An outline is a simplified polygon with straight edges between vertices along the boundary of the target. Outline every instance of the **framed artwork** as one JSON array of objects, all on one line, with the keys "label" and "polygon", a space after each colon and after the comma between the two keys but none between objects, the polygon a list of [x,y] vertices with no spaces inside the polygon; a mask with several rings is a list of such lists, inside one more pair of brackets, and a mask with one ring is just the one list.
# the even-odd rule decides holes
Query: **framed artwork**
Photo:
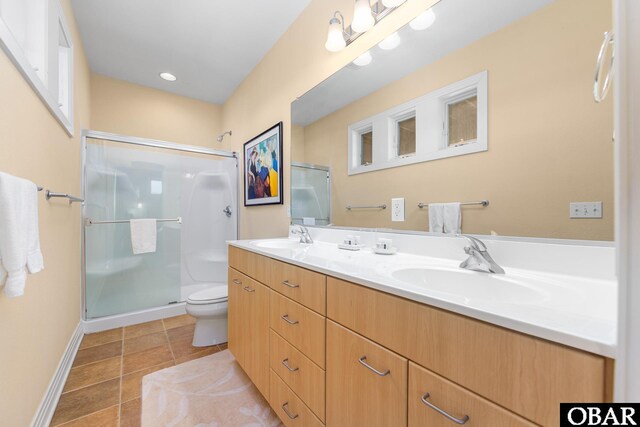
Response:
[{"label": "framed artwork", "polygon": [[244,186],[245,190],[244,201],[244,206],[256,206],[276,204],[282,204],[283,176],[282,166],[283,150],[282,142],[283,124],[279,123],[268,129],[244,144]]}]

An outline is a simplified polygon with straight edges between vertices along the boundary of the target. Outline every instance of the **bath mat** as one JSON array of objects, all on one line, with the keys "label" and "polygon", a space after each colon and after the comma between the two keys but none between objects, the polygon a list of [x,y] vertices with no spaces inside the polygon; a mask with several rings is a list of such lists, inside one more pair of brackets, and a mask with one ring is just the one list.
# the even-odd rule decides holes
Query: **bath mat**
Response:
[{"label": "bath mat", "polygon": [[260,393],[237,363],[228,349],[224,351],[146,375],[143,379],[142,388],[142,409],[141,422],[143,427],[174,426],[179,427],[266,426],[273,427],[283,425]]}]

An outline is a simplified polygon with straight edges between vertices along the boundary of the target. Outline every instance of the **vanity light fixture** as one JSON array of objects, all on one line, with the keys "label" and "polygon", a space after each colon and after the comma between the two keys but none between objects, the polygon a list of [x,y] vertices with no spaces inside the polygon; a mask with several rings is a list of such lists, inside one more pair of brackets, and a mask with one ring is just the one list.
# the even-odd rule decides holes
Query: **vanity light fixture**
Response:
[{"label": "vanity light fixture", "polygon": [[384,50],[391,50],[395,48],[400,44],[401,40],[401,39],[397,32],[394,32],[394,33],[390,35],[378,44],[379,47]]},{"label": "vanity light fixture", "polygon": [[409,25],[413,30],[420,31],[428,28],[435,22],[436,16],[431,8],[424,12],[419,15],[411,21],[410,21]]},{"label": "vanity light fixture", "polygon": [[177,80],[177,77],[174,75],[168,72],[163,72],[158,75],[161,77],[161,78],[167,81],[173,82]]},{"label": "vanity light fixture", "polygon": [[[327,40],[325,44],[326,49],[332,52],[337,52],[343,49],[354,41],[361,35],[379,22],[397,7],[389,7],[385,5],[392,0],[377,0],[372,6],[369,0],[355,0],[354,13],[354,18],[352,24],[347,27],[345,23],[343,15],[337,10],[329,22],[329,26]],[[400,5],[407,0],[394,0],[393,3]]]},{"label": "vanity light fixture", "polygon": [[367,51],[361,55],[354,60],[353,63],[354,64],[361,67],[365,66],[371,63],[373,58],[372,57],[371,52]]},{"label": "vanity light fixture", "polygon": [[369,30],[375,25],[376,21],[373,14],[369,0],[356,0],[354,10],[353,17],[353,21],[351,25],[352,30],[358,33],[363,33]]}]

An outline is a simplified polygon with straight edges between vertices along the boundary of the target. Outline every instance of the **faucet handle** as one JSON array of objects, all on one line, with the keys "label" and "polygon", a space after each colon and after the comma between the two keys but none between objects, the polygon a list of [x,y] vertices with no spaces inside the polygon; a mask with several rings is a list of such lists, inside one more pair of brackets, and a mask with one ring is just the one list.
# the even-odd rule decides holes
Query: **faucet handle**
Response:
[{"label": "faucet handle", "polygon": [[[471,246],[472,249],[475,249],[481,252],[487,252],[487,249],[484,243],[480,240],[472,236],[463,234],[457,234],[456,237],[461,237],[467,239],[467,240]],[[469,253],[466,248],[465,249],[465,253]]]}]

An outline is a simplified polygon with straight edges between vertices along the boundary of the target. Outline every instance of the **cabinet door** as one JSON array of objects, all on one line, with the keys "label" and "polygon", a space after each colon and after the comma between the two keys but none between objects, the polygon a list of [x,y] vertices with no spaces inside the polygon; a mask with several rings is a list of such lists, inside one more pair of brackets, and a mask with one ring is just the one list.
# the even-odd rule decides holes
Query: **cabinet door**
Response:
[{"label": "cabinet door", "polygon": [[244,328],[242,324],[243,322],[241,303],[242,291],[243,283],[248,283],[248,278],[234,269],[228,268],[228,345],[229,349],[235,358],[243,368],[245,364],[244,359],[246,352],[244,348],[245,343],[243,334],[241,332]]},{"label": "cabinet door", "polygon": [[240,292],[241,309],[240,314],[243,318],[240,324],[242,328],[239,332],[242,336],[242,344],[244,368],[248,375],[261,393],[268,398],[269,382],[269,296],[270,290],[264,285],[250,279],[248,283],[243,283]]},{"label": "cabinet door", "polygon": [[407,359],[400,356],[346,329],[331,321],[327,321],[326,425],[332,427],[351,426],[384,427],[407,426]]}]

